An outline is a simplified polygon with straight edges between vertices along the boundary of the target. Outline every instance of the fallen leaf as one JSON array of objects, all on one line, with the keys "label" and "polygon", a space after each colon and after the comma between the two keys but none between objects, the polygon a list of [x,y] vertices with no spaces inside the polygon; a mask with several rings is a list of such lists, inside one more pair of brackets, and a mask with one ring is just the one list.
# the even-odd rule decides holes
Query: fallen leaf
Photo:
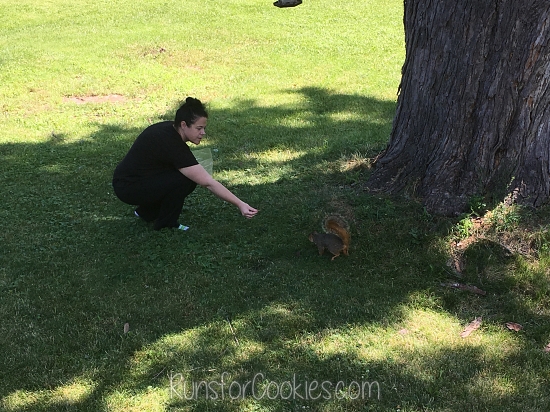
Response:
[{"label": "fallen leaf", "polygon": [[405,328],[401,329],[397,332],[400,333],[398,334],[405,335],[409,333],[409,330]]},{"label": "fallen leaf", "polygon": [[470,324],[469,323],[460,335],[463,339],[464,338],[468,336],[474,331],[478,329],[481,325],[482,321],[482,317],[476,317]]},{"label": "fallen leaf", "polygon": [[124,334],[128,333],[129,331],[129,323],[125,323],[124,326]]},{"label": "fallen leaf", "polygon": [[523,329],[523,326],[517,323],[513,322],[508,322],[504,325],[510,330],[516,331],[517,332]]},{"label": "fallen leaf", "polygon": [[550,353],[550,343],[549,343],[545,346],[544,351],[544,352],[549,353]]}]

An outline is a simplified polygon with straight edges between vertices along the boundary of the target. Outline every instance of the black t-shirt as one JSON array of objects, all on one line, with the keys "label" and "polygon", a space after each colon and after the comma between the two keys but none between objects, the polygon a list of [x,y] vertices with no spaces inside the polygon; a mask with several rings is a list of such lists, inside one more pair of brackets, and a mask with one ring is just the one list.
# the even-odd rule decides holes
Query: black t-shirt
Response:
[{"label": "black t-shirt", "polygon": [[169,121],[154,124],[148,127],[139,135],[127,154],[115,169],[113,180],[120,182],[134,182],[146,178],[152,177],[167,170],[177,170],[181,168],[197,165],[198,163],[187,144],[182,139],[173,126],[173,122]]}]

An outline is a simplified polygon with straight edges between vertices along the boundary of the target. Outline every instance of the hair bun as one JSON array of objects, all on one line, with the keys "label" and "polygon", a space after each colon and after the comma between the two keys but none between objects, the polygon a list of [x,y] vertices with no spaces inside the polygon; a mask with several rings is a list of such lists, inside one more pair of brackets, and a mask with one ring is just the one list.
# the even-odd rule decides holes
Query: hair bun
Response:
[{"label": "hair bun", "polygon": [[205,107],[199,99],[191,97],[187,97],[184,104],[177,110],[175,119],[174,124],[179,126],[183,120],[188,126],[194,123],[195,120],[200,117],[209,117]]}]

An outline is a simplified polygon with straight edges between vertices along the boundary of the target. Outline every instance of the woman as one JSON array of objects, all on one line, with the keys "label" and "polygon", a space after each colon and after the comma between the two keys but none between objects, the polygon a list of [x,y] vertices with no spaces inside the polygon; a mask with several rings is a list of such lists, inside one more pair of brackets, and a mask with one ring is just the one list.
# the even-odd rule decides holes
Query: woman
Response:
[{"label": "woman", "polygon": [[198,146],[205,135],[208,115],[203,104],[197,99],[188,97],[183,105],[177,110],[174,122],[167,121],[154,124],[145,129],[137,138],[125,157],[115,169],[113,180],[113,187],[116,195],[123,202],[138,206],[135,215],[149,222],[154,222],[154,229],[171,228],[187,230],[187,226],[181,225],[178,221],[186,197],[199,185],[208,189],[218,197],[238,207],[242,215],[248,218],[254,217],[258,211],[241,200],[219,182],[212,178],[204,168],[198,163],[187,144],[188,141]]}]

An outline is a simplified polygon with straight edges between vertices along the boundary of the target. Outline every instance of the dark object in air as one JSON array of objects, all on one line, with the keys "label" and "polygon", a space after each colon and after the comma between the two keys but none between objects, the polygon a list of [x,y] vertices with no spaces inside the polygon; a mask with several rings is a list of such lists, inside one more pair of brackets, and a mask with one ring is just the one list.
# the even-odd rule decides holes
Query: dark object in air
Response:
[{"label": "dark object in air", "polygon": [[290,7],[294,7],[299,5],[302,4],[302,0],[279,0],[275,2],[274,1],[273,5],[280,8]]}]

